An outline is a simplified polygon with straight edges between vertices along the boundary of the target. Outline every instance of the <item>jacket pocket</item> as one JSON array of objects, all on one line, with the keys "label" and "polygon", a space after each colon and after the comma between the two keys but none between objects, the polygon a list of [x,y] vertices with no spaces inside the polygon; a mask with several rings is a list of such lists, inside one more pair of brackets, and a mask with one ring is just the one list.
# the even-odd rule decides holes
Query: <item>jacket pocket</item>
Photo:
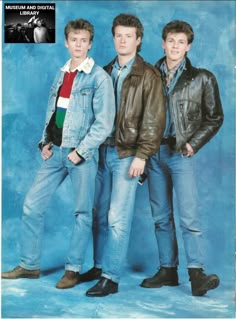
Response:
[{"label": "jacket pocket", "polygon": [[191,121],[197,121],[201,120],[201,111],[199,108],[198,110],[194,110],[189,112],[187,115],[188,120]]},{"label": "jacket pocket", "polygon": [[82,102],[83,108],[87,108],[87,107],[92,105],[92,103],[93,89],[91,88],[85,88],[80,90],[80,94],[82,97]]},{"label": "jacket pocket", "polygon": [[180,130],[183,132],[187,131],[186,130],[187,125],[185,113],[186,107],[186,102],[182,101],[181,100],[178,104],[178,113],[177,118]]},{"label": "jacket pocket", "polygon": [[179,121],[179,125],[183,133],[184,132],[188,132],[188,133],[195,130],[195,127],[198,127],[202,117],[202,113],[200,104],[194,101],[186,100],[182,100],[178,102],[178,109],[179,115],[178,117]]},{"label": "jacket pocket", "polygon": [[93,88],[82,88],[84,89],[77,90],[73,90],[71,94],[71,96],[70,107],[71,111],[78,112],[86,110],[89,106],[90,108],[92,104],[93,92]]},{"label": "jacket pocket", "polygon": [[124,123],[119,129],[118,132],[119,132],[118,137],[119,135],[118,139],[122,144],[127,146],[128,147],[132,147],[136,144],[138,136],[138,124],[136,120],[131,120],[127,119]]},{"label": "jacket pocket", "polygon": [[137,129],[138,127],[138,120],[134,118],[135,119],[129,120],[131,119],[127,119],[125,122],[125,126],[128,128],[130,128]]}]

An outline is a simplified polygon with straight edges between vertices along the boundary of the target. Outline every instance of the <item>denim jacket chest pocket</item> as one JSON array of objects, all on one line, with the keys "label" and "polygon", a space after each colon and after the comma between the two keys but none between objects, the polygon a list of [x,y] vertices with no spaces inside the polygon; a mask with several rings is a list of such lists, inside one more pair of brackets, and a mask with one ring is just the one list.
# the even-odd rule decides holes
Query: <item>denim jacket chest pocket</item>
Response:
[{"label": "denim jacket chest pocket", "polygon": [[67,126],[70,130],[70,131],[75,133],[78,132],[85,134],[93,121],[94,117],[92,106],[92,101],[93,97],[94,89],[93,87],[88,87],[80,89],[73,88],[70,98],[70,102],[68,107],[64,125],[65,129]]},{"label": "denim jacket chest pocket", "polygon": [[69,108],[71,112],[87,111],[87,108],[91,106],[92,105],[92,101],[94,90],[94,88],[92,87],[85,87],[87,88],[78,89],[76,88],[72,90],[70,100],[71,100],[70,103]]}]

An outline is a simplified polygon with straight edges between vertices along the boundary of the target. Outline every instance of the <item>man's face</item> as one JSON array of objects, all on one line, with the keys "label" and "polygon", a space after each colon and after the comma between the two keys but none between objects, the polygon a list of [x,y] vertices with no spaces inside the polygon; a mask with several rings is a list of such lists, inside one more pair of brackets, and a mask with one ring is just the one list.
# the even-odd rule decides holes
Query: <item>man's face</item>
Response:
[{"label": "man's face", "polygon": [[137,46],[141,43],[141,37],[137,38],[136,32],[136,28],[135,27],[117,26],[114,31],[114,44],[118,55],[125,56],[132,56],[136,55],[137,50]]},{"label": "man's face", "polygon": [[162,46],[165,51],[167,61],[171,61],[173,63],[179,63],[184,57],[186,52],[188,52],[192,44],[188,44],[188,42],[187,37],[185,33],[168,33],[167,36],[166,40],[162,42]]},{"label": "man's face", "polygon": [[65,41],[65,45],[68,49],[70,53],[72,58],[75,58],[84,60],[87,56],[88,52],[92,45],[91,41],[90,40],[90,35],[89,31],[85,30],[74,30],[70,32],[69,32],[67,40]]}]

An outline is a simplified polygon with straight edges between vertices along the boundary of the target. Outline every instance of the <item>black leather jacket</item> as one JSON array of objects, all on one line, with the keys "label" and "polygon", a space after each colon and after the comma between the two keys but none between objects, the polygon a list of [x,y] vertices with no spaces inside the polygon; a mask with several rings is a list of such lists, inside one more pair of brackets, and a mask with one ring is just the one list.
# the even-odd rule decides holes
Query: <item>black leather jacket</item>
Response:
[{"label": "black leather jacket", "polygon": [[[186,65],[184,70],[177,82],[174,89],[170,94],[170,102],[176,133],[176,150],[182,152],[185,148],[185,144],[189,143],[192,147],[195,153],[215,135],[221,126],[224,118],[218,86],[215,76],[207,70],[203,69],[199,69],[192,66],[189,59],[186,57]],[[155,67],[159,70],[161,65],[165,58],[165,57],[156,63]]]},{"label": "black leather jacket", "polygon": [[[120,159],[132,155],[144,159],[151,157],[159,148],[165,125],[165,101],[160,73],[150,64],[144,61],[142,57],[137,55],[131,70],[123,82],[119,110],[116,125],[116,136],[115,141]],[[113,65],[115,61],[115,59],[103,68],[111,75]]]}]

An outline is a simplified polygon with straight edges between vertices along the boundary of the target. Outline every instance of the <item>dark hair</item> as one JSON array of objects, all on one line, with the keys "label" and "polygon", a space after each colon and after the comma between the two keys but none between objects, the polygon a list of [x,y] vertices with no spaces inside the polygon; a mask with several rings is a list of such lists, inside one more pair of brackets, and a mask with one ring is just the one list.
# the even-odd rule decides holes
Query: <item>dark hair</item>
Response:
[{"label": "dark hair", "polygon": [[70,32],[73,30],[87,30],[90,34],[90,42],[92,42],[94,37],[94,28],[92,24],[86,20],[82,19],[75,19],[77,20],[69,21],[67,24],[64,29],[65,38],[67,39],[68,37],[69,32]]},{"label": "dark hair", "polygon": [[46,23],[44,19],[41,19],[41,22],[42,26],[46,27]]},{"label": "dark hair", "polygon": [[[112,31],[113,37],[115,34],[115,29],[117,26],[134,27],[136,28],[136,38],[141,38],[141,40],[142,42],[142,40],[144,33],[144,29],[142,24],[139,19],[135,16],[130,14],[121,14],[114,18],[112,27]],[[141,49],[141,44],[143,44],[140,41],[140,43],[137,48],[137,52],[139,52]]]},{"label": "dark hair", "polygon": [[162,38],[165,42],[168,33],[182,33],[186,34],[188,42],[188,44],[191,44],[193,42],[194,38],[194,33],[192,28],[191,25],[186,22],[178,20],[174,20],[165,25],[162,31]]}]

